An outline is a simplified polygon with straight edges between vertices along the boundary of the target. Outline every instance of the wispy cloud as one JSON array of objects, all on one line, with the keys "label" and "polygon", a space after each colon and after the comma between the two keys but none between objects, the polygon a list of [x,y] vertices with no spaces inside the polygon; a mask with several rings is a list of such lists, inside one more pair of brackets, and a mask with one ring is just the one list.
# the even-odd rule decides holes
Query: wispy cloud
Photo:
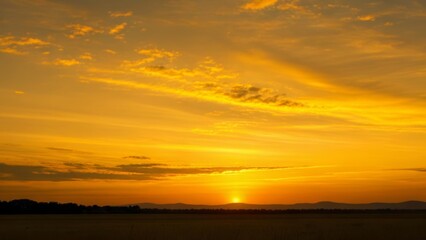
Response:
[{"label": "wispy cloud", "polygon": [[408,171],[421,172],[425,172],[426,174],[426,168],[402,168],[400,169],[391,169],[393,170],[404,171]]},{"label": "wispy cloud", "polygon": [[0,37],[0,45],[1,47],[8,46],[29,46],[27,45],[40,46],[49,45],[50,43],[37,38],[28,37],[24,37],[18,38],[14,36],[3,36],[5,37]]},{"label": "wispy cloud", "polygon": [[138,54],[143,55],[154,60],[161,59],[165,59],[172,60],[178,56],[180,55],[180,53],[175,51],[168,51],[163,49],[153,48],[145,48],[147,49],[143,49],[137,50]]},{"label": "wispy cloud", "polygon": [[83,151],[77,150],[66,148],[51,147],[47,147],[46,149],[57,152],[66,153],[84,154],[90,154],[90,152]]},{"label": "wispy cloud", "polygon": [[294,101],[290,101],[286,95],[278,93],[272,89],[266,88],[262,88],[258,87],[248,84],[237,84],[229,86],[223,86],[212,84],[206,84],[206,88],[212,88],[226,96],[228,96],[239,101],[260,103],[277,105],[278,106],[283,106],[302,107],[303,104]]},{"label": "wispy cloud", "polygon": [[90,26],[79,24],[72,24],[67,26],[71,31],[71,34],[68,35],[68,38],[73,39],[77,37],[81,37],[92,33],[103,32]]},{"label": "wispy cloud", "polygon": [[131,11],[112,11],[114,12],[109,12],[110,16],[115,18],[120,17],[129,17],[133,15],[133,12]]},{"label": "wispy cloud", "polygon": [[103,51],[105,51],[105,52],[113,55],[117,54],[117,52],[111,49],[107,49]]},{"label": "wispy cloud", "polygon": [[369,21],[375,21],[376,19],[376,17],[372,15],[365,15],[363,16],[358,16],[357,20],[358,19],[360,21],[368,22]]},{"label": "wispy cloud", "polygon": [[308,14],[306,13],[311,13],[310,11],[299,3],[299,0],[287,0],[277,5],[277,9],[284,11],[294,11],[303,13]]},{"label": "wispy cloud", "polygon": [[12,165],[0,163],[0,179],[7,181],[7,180],[14,181],[62,181],[87,180],[152,180],[152,176],[146,176],[142,174],[127,174],[94,172],[80,171],[74,168],[67,171],[61,171],[57,170],[47,167],[39,165]]},{"label": "wispy cloud", "polygon": [[279,1],[277,0],[251,0],[251,1],[243,5],[242,8],[248,10],[260,10],[274,5]]},{"label": "wispy cloud", "polygon": [[122,158],[127,159],[131,159],[144,160],[148,160],[152,158],[145,156],[139,156],[133,155],[131,156],[126,156]]},{"label": "wispy cloud", "polygon": [[105,166],[66,162],[63,166],[69,169],[59,170],[47,166],[37,165],[13,165],[4,163],[0,163],[0,180],[21,181],[64,181],[87,180],[160,180],[169,178],[174,176],[185,175],[212,174],[222,174],[231,172],[252,171],[264,171],[281,169],[285,169],[288,167],[175,167],[159,163],[133,164],[126,164],[109,167]]},{"label": "wispy cloud", "polygon": [[[125,60],[119,68],[125,73],[132,72],[158,78],[167,80],[169,83],[162,86],[158,85],[119,79],[96,78],[90,77],[87,80],[128,87],[139,89],[146,89],[176,95],[201,99],[221,103],[244,106],[248,106],[262,109],[265,107],[304,107],[304,104],[291,100],[284,94],[269,88],[261,87],[250,84],[240,84],[237,78],[238,74],[229,71],[225,69],[211,58],[207,58],[198,64],[193,68],[188,68],[168,67],[164,65],[156,65],[160,59],[170,62],[181,54],[177,52],[154,48],[137,50],[137,52],[145,57],[137,60]],[[180,86],[175,86],[176,82]],[[232,78],[233,82],[229,82]],[[122,74],[118,71],[117,74]]]},{"label": "wispy cloud", "polygon": [[127,23],[124,22],[124,23],[119,24],[111,28],[110,27],[109,34],[111,35],[118,39],[123,39],[124,37],[124,35],[120,33],[126,28],[127,24]]},{"label": "wispy cloud", "polygon": [[21,51],[15,48],[9,47],[5,47],[7,48],[0,48],[0,52],[8,54],[17,55],[25,55],[29,53],[22,51]]},{"label": "wispy cloud", "polygon": [[83,54],[79,56],[80,59],[87,60],[93,60],[93,57],[91,53],[86,52],[86,53]]},{"label": "wispy cloud", "polygon": [[50,43],[41,39],[32,37],[18,37],[12,36],[8,35],[10,36],[0,36],[0,52],[9,54],[18,55],[24,55],[28,53],[25,50],[26,47],[34,47],[36,48],[44,46],[50,45]]},{"label": "wispy cloud", "polygon": [[190,78],[197,78],[197,82],[203,79],[213,80],[228,79],[233,79],[237,77],[237,74],[225,70],[221,65],[217,64],[214,60],[207,58],[196,66],[192,68],[185,67],[183,68],[166,66],[165,63],[170,62],[181,54],[178,52],[168,51],[156,49],[143,49],[138,52],[146,57],[136,60],[124,60],[121,66],[121,69],[146,75],[168,79],[183,80]]},{"label": "wispy cloud", "polygon": [[123,68],[132,69],[139,68],[144,66],[149,63],[152,63],[158,60],[164,60],[169,62],[176,58],[176,57],[180,55],[179,52],[172,51],[168,51],[163,49],[153,48],[147,48],[138,50],[136,52],[144,57],[133,61],[127,60],[123,61],[122,66]]},{"label": "wispy cloud", "polygon": [[[75,59],[56,59],[56,60],[50,63],[51,64],[58,66],[63,66],[68,67],[78,65],[82,64],[81,63],[81,62]],[[48,62],[47,64],[49,64]]]},{"label": "wispy cloud", "polygon": [[[201,100],[223,104],[259,110],[260,111],[283,112],[287,112],[289,107],[294,108],[296,107],[299,111],[303,109],[304,104],[285,99],[284,95],[280,94],[264,95],[258,95],[247,92],[245,93],[246,90],[227,90],[221,87],[216,87],[219,85],[210,85],[203,83],[199,84],[200,88],[194,88],[190,89],[169,87],[165,86],[144,83],[127,80],[107,78],[82,77],[83,80],[102,83],[112,85],[137,89],[142,89],[169,94],[181,97],[195,98]],[[272,91],[268,91],[262,90],[266,92],[274,92]],[[239,94],[238,91],[242,91]]]}]

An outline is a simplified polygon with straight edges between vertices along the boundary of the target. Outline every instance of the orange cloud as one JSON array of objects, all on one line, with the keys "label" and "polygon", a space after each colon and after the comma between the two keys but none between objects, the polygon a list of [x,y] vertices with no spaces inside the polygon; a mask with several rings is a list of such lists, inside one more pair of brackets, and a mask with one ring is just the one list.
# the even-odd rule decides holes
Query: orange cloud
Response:
[{"label": "orange cloud", "polygon": [[11,46],[25,46],[32,45],[39,46],[48,45],[51,43],[38,39],[39,38],[25,37],[17,38],[14,36],[6,36],[4,37],[0,37],[0,46],[4,47]]},{"label": "orange cloud", "polygon": [[0,52],[9,54],[18,55],[23,55],[27,54],[27,52],[23,52],[16,49],[17,48],[8,47],[6,48],[2,48],[1,47]]},{"label": "orange cloud", "polygon": [[251,0],[251,1],[243,5],[242,8],[246,10],[259,10],[275,5],[277,2],[277,0]]},{"label": "orange cloud", "polygon": [[116,11],[118,12],[110,12],[110,16],[115,18],[118,17],[129,17],[133,15],[133,12],[132,11],[122,12]]},{"label": "orange cloud", "polygon": [[73,39],[77,37],[84,36],[90,33],[96,32],[100,32],[96,30],[93,27],[79,24],[70,24],[72,25],[68,25],[67,28],[70,28],[72,32],[72,33],[67,36],[72,39]]},{"label": "orange cloud", "polygon": [[121,35],[120,33],[124,30],[127,25],[127,23],[122,23],[120,24],[119,24],[110,29],[109,32],[110,35],[114,35],[116,39],[122,39],[123,37],[122,33]]},{"label": "orange cloud", "polygon": [[110,49],[106,49],[105,52],[110,54],[115,55],[116,53],[116,51]]},{"label": "orange cloud", "polygon": [[163,50],[164,49],[153,48],[149,48],[151,49],[141,49],[136,52],[143,56],[144,56],[144,58],[133,61],[129,61],[127,60],[123,62],[122,66],[125,68],[134,68],[141,67],[145,64],[154,62],[158,60],[164,59],[168,61],[172,61],[175,58],[181,54],[179,52]]},{"label": "orange cloud", "polygon": [[5,37],[0,37],[0,52],[9,54],[20,55],[24,55],[28,53],[26,52],[21,50],[22,48],[29,47],[38,47],[50,45],[50,43],[37,38],[29,37],[23,37],[19,38],[14,36],[3,36]]},{"label": "orange cloud", "polygon": [[374,21],[376,20],[375,16],[371,15],[367,15],[363,16],[359,16],[357,19],[360,21]]},{"label": "orange cloud", "polygon": [[175,52],[163,50],[161,49],[154,48],[152,49],[144,49],[138,50],[138,53],[142,55],[143,55],[157,59],[161,58],[165,58],[172,59],[178,56],[180,54],[177,52]]},{"label": "orange cloud", "polygon": [[290,0],[292,1],[287,1],[283,3],[278,6],[278,9],[283,10],[292,10],[301,11],[305,11],[305,10],[302,6],[298,5],[299,0]]},{"label": "orange cloud", "polygon": [[59,66],[72,66],[81,64],[81,62],[75,59],[57,59],[51,64]]},{"label": "orange cloud", "polygon": [[89,53],[85,53],[79,56],[81,57],[78,58],[85,60],[92,60],[93,58],[93,56]]}]

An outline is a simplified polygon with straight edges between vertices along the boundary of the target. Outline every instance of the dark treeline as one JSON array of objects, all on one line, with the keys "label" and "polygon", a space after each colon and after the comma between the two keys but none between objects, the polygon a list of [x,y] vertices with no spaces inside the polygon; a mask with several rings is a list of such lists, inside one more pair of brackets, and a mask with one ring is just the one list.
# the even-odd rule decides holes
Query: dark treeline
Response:
[{"label": "dark treeline", "polygon": [[19,200],[5,201],[0,201],[0,214],[104,214],[127,213],[140,213],[140,208],[137,206],[96,206],[98,205],[88,206],[80,205],[73,203],[42,202],[37,202],[32,200],[24,199]]},{"label": "dark treeline", "polygon": [[100,206],[94,205],[90,206],[80,205],[73,203],[41,202],[25,199],[20,200],[4,201],[0,201],[0,214],[426,214],[426,210],[406,210],[384,209],[368,209],[364,210],[340,209],[294,209],[280,210],[258,209],[143,209],[138,206]]}]

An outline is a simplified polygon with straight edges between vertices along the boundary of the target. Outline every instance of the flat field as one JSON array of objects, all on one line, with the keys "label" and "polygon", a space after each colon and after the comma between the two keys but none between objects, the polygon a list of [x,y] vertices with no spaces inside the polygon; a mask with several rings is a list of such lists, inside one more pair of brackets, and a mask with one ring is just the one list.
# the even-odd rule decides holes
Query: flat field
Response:
[{"label": "flat field", "polygon": [[143,214],[126,215],[121,214],[117,215],[0,215],[0,240],[68,240],[75,239],[94,240],[98,239],[107,240],[111,239],[128,240],[132,239],[168,240],[172,239],[193,240],[215,239],[222,240],[231,239],[236,240],[240,239],[244,240],[257,239],[262,240],[273,239],[296,240],[392,240],[426,240],[426,214],[420,214],[329,214],[309,214],[267,215],[263,214],[253,215],[245,214],[241,215],[231,214],[151,214],[147,215]]}]

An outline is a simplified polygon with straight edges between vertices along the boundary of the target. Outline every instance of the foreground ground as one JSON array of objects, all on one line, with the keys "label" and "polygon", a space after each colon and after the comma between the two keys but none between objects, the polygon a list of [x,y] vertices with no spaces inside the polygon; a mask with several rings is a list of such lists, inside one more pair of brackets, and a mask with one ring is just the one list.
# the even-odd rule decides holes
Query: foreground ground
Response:
[{"label": "foreground ground", "polygon": [[265,239],[308,240],[314,239],[333,240],[379,240],[383,239],[390,240],[421,240],[426,239],[426,214],[412,214],[405,215],[401,214],[379,215],[368,214],[328,215],[323,214],[277,215],[228,215],[224,214],[214,215],[191,214],[185,215],[170,214],[166,215],[157,214],[147,215],[137,214],[135,215],[6,215],[0,216],[0,238],[6,240],[42,240],[59,239],[63,240],[76,239],[92,240],[97,239],[150,239],[154,240],[177,239],[193,240],[216,239]]}]

